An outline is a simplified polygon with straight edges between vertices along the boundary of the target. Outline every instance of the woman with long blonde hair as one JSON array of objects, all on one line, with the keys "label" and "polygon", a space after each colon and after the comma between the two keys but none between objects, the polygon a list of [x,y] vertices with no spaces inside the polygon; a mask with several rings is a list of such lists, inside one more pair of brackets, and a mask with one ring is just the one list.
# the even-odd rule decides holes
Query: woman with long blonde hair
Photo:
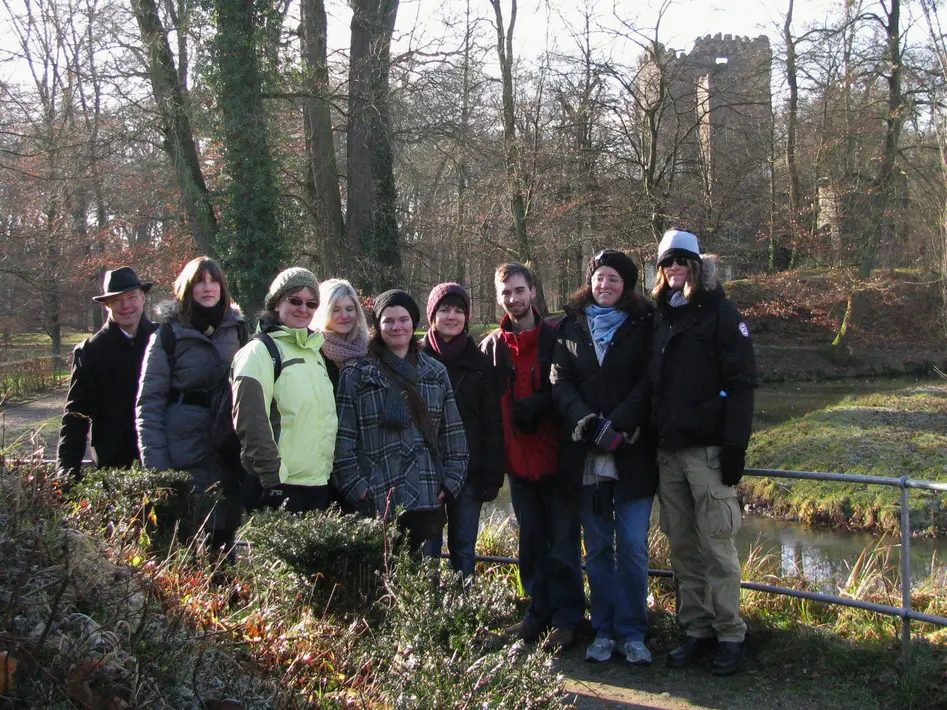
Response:
[{"label": "woman with long blonde hair", "polygon": [[324,340],[321,350],[327,361],[327,368],[334,387],[338,384],[340,372],[347,366],[366,356],[369,337],[369,331],[366,317],[357,293],[351,283],[345,279],[333,278],[320,283],[319,294],[320,304],[312,321],[312,328],[323,334]]}]

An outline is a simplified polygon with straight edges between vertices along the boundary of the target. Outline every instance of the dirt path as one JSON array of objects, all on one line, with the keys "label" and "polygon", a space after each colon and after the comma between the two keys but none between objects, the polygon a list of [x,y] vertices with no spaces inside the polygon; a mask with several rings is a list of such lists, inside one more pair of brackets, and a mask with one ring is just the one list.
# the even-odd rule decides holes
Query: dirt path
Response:
[{"label": "dirt path", "polygon": [[710,659],[699,659],[692,668],[672,670],[663,666],[666,649],[651,643],[655,663],[650,667],[632,667],[616,654],[609,663],[590,663],[584,660],[584,645],[571,649],[556,661],[556,671],[564,676],[567,700],[578,710],[762,710],[808,710],[812,708],[831,707],[837,710],[867,710],[878,706],[863,695],[839,693],[831,676],[801,684],[777,673],[770,666],[773,660],[767,658],[754,658],[753,652],[745,668],[735,676],[721,678],[710,675]]},{"label": "dirt path", "polygon": [[54,456],[58,434],[58,419],[62,413],[68,391],[64,388],[45,394],[27,402],[10,405],[0,406],[0,444],[3,448],[13,446],[20,451],[27,452],[42,448],[45,457]]}]

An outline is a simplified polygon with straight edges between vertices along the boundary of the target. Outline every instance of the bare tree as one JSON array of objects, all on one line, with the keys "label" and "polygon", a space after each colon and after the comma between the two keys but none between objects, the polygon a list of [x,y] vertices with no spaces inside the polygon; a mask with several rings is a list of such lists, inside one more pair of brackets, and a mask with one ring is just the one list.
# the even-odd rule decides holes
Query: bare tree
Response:
[{"label": "bare tree", "polygon": [[186,38],[182,28],[178,28],[179,46],[181,53],[181,67],[176,66],[162,21],[155,0],[132,0],[132,7],[147,55],[148,72],[159,115],[164,149],[168,154],[175,171],[185,213],[197,250],[203,254],[216,255],[215,241],[219,229],[211,198],[204,177],[186,99]]}]

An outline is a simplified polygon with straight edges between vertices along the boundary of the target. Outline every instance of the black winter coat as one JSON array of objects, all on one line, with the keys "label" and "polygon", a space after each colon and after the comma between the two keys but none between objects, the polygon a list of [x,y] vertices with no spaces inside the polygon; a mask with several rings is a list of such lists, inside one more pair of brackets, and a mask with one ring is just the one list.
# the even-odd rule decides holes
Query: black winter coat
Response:
[{"label": "black winter coat", "polygon": [[625,487],[630,498],[642,498],[654,495],[657,488],[658,472],[655,455],[655,438],[649,422],[648,367],[651,357],[654,307],[646,298],[638,296],[634,301],[629,316],[616,332],[602,364],[598,362],[586,317],[581,305],[574,303],[566,307],[566,318],[561,324],[550,377],[556,404],[565,421],[559,452],[560,468],[567,474],[581,479],[587,457],[595,445],[573,441],[573,433],[578,422],[588,414],[600,414],[611,420],[615,430],[631,435],[639,425],[642,429],[640,437],[634,445],[623,445],[615,454],[620,486]]},{"label": "black winter coat", "polygon": [[[478,349],[477,345],[469,334],[464,334],[467,340],[466,348],[460,358],[452,364],[444,363],[447,369],[466,436],[469,454],[467,478],[477,489],[484,484],[503,485],[505,464],[504,457],[505,453],[503,428],[500,404],[501,393],[498,375],[490,358]],[[423,352],[431,357],[441,361],[425,335],[422,344]]]},{"label": "black winter coat", "polygon": [[129,339],[111,319],[96,333],[75,348],[71,381],[61,425],[58,449],[58,467],[69,470],[79,468],[84,455],[90,427],[92,456],[99,467],[128,467],[140,459],[135,426],[135,404],[144,353],[150,337],[158,326],[143,316],[134,338]]},{"label": "black winter coat", "polygon": [[745,448],[750,438],[754,405],[754,389],[758,384],[754,352],[748,329],[733,302],[726,298],[722,287],[716,282],[712,288],[699,290],[689,304],[673,309],[664,298],[659,298],[655,319],[653,355],[650,371],[653,417],[660,447],[674,450],[694,446],[728,445]]}]

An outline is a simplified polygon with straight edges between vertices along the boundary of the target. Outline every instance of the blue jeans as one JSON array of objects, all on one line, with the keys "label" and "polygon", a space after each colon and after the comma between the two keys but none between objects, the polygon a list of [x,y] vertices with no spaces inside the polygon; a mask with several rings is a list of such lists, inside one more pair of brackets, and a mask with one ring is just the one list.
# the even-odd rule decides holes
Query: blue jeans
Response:
[{"label": "blue jeans", "polygon": [[[447,504],[447,537],[450,563],[453,570],[461,572],[465,578],[473,575],[475,567],[475,549],[482,503],[477,491],[478,487],[477,482],[468,480],[462,488],[459,495]],[[426,557],[438,557],[441,552],[443,541],[442,533],[428,539],[425,544],[424,553]]]},{"label": "blue jeans", "polygon": [[531,601],[526,615],[541,624],[564,628],[574,627],[584,616],[585,600],[580,558],[581,552],[579,511],[580,507],[579,486],[555,476],[535,481],[528,481],[512,475],[508,477],[512,504],[519,526],[519,553],[521,582]]},{"label": "blue jeans", "polygon": [[648,534],[653,498],[625,499],[615,482],[608,481],[583,486],[581,518],[586,552],[586,569],[589,581],[591,621],[597,637],[610,638],[620,643],[627,641],[643,641],[648,628],[647,611],[648,579]]}]

